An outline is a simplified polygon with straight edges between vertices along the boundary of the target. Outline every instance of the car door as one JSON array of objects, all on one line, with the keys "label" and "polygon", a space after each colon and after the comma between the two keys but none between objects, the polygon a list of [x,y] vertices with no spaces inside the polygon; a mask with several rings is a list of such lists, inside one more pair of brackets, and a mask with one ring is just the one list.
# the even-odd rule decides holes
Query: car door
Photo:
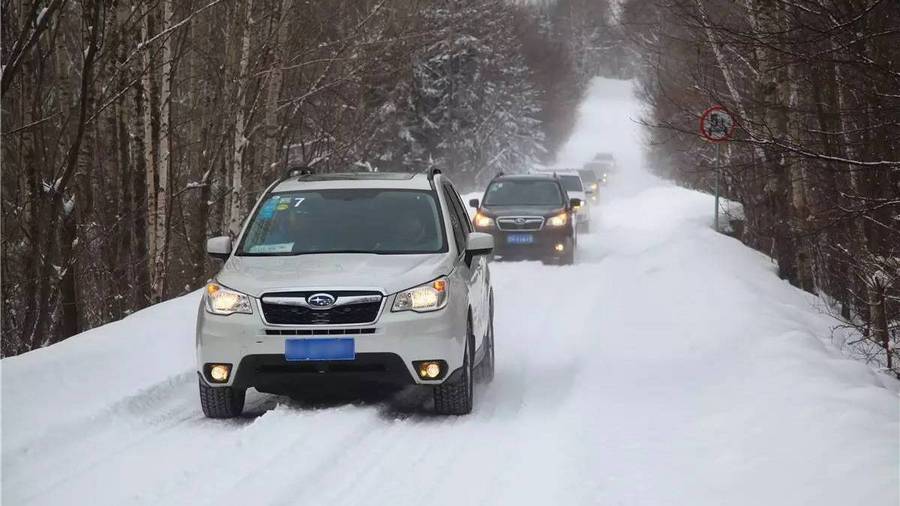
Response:
[{"label": "car door", "polygon": [[[486,258],[482,255],[473,258],[468,262],[464,262],[465,254],[457,267],[464,272],[467,286],[469,299],[472,310],[473,328],[476,340],[476,347],[480,346],[487,329],[488,310],[485,301]],[[474,229],[457,192],[449,183],[444,183],[444,193],[451,211],[451,220],[455,229],[458,223],[462,241],[461,251],[465,251],[468,236]]]}]

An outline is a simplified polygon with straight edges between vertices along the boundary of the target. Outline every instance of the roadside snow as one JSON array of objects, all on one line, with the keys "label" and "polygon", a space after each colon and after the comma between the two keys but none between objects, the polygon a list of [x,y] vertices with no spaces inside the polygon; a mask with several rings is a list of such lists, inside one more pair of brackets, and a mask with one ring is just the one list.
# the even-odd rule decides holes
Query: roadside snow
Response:
[{"label": "roadside snow", "polygon": [[375,402],[303,403],[253,394],[244,418],[227,421],[203,419],[197,397],[193,350],[197,293],[171,301],[56,345],[2,361],[2,504],[28,505],[215,504],[468,504],[729,505],[839,505],[894,506],[899,503],[898,398],[884,383],[897,384],[844,357],[826,342],[833,321],[816,308],[817,299],[778,280],[768,258],[711,229],[712,197],[669,185],[629,168],[631,175],[603,192],[593,218],[594,233],[580,238],[576,266],[552,267],[533,262],[492,264],[496,296],[497,379],[478,388],[475,413],[462,418],[431,417],[414,392]]}]

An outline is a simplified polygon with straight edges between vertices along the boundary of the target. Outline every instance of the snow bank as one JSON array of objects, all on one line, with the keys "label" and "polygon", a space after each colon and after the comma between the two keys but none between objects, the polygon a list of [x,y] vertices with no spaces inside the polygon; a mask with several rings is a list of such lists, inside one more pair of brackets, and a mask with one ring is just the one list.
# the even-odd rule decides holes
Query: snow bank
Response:
[{"label": "snow bank", "polygon": [[[168,381],[181,377],[194,366],[194,330],[200,291],[136,313],[122,320],[83,333],[49,347],[2,360],[2,399],[4,411],[2,439],[4,455],[40,441],[74,421],[106,416],[116,409],[128,409],[128,398],[142,395],[143,391],[161,387]],[[66,437],[78,437],[76,432]]]}]

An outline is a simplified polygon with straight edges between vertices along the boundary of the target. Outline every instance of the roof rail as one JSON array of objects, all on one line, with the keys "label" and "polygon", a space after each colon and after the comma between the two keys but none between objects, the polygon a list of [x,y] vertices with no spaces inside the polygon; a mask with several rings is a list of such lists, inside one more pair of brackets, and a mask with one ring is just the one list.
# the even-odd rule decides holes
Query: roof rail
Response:
[{"label": "roof rail", "polygon": [[428,171],[428,179],[429,181],[433,181],[434,177],[439,174],[443,174],[441,170],[437,168],[432,168],[432,169]]},{"label": "roof rail", "polygon": [[313,169],[307,166],[295,166],[287,169],[282,179],[282,181],[290,178],[306,176],[312,175],[316,172]]}]

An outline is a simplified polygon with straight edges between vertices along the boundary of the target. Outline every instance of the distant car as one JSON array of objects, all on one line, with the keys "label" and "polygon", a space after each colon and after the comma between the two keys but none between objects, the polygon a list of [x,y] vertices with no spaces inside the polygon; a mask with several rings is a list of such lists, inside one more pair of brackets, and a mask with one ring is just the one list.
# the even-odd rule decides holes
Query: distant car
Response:
[{"label": "distant car", "polygon": [[207,286],[198,313],[196,349],[200,399],[204,414],[215,419],[240,415],[247,388],[278,394],[348,381],[393,385],[422,385],[433,389],[434,407],[439,414],[467,414],[473,409],[474,374],[490,380],[494,372],[493,295],[487,257],[493,250],[493,236],[474,231],[465,208],[452,183],[440,174],[364,173],[289,176],[267,188],[234,244],[229,236],[209,239],[207,253],[226,262]]},{"label": "distant car", "polygon": [[575,230],[576,208],[582,204],[581,199],[569,197],[562,185],[560,177],[552,174],[527,174],[523,175],[499,175],[490,182],[481,201],[473,199],[468,203],[477,210],[474,220],[475,230],[494,235],[494,254],[501,259],[539,259],[543,261],[570,264],[574,263],[574,257],[577,240]]},{"label": "distant car", "polygon": [[575,208],[576,212],[576,231],[584,233],[590,232],[591,213],[592,215],[588,192],[579,172],[573,169],[544,169],[537,173],[548,173],[557,175],[564,189],[570,198],[578,199],[581,203]]},{"label": "distant car", "polygon": [[599,190],[600,181],[595,172],[589,169],[579,169],[578,172],[582,179],[582,180],[588,200],[593,203],[597,202]]},{"label": "distant car", "polygon": [[617,163],[615,157],[610,153],[597,153],[592,160],[583,165],[583,169],[593,171],[596,175],[599,183],[603,185],[607,184],[617,171]]}]

